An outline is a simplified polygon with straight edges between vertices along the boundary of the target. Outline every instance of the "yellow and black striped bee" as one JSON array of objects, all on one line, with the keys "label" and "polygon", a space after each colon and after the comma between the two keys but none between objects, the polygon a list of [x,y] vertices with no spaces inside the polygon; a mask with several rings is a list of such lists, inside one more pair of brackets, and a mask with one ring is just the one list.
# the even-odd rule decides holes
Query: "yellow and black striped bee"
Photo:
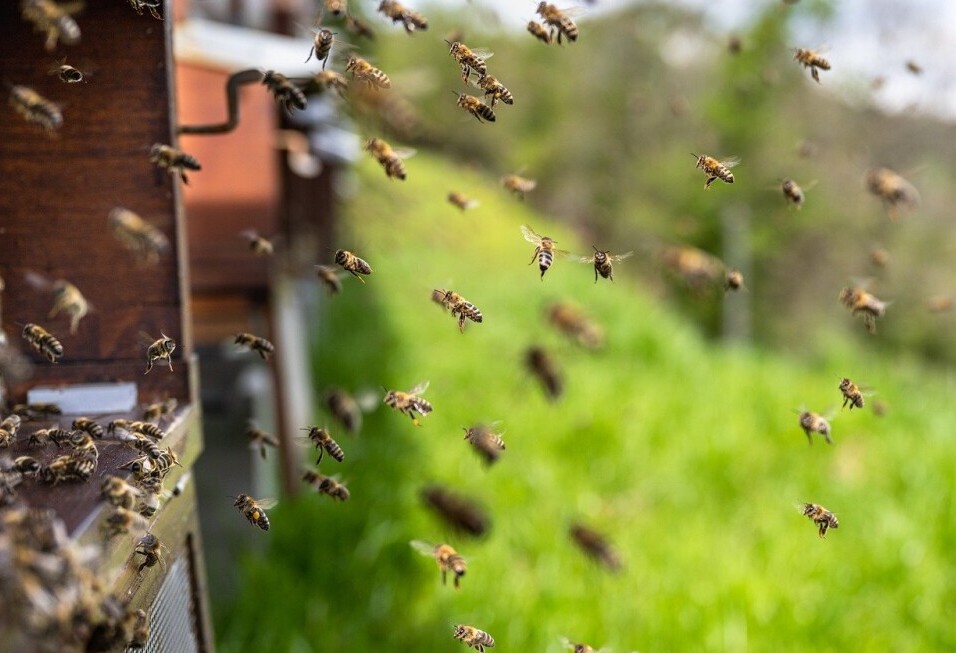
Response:
[{"label": "yellow and black striped bee", "polygon": [[168,398],[162,401],[147,405],[144,409],[142,419],[145,422],[155,422],[164,417],[169,417],[173,415],[179,402],[174,398]]},{"label": "yellow and black striped bee", "polygon": [[350,497],[350,492],[344,484],[334,478],[326,476],[316,471],[310,470],[306,470],[303,477],[303,481],[313,487],[319,494],[325,494],[338,501],[347,501]]},{"label": "yellow and black striped bee", "polygon": [[304,110],[307,104],[307,100],[304,93],[284,75],[274,71],[270,70],[264,73],[262,82],[272,93],[276,101],[287,113],[292,114],[294,110]]},{"label": "yellow and black striped bee", "polygon": [[234,505],[250,523],[258,527],[263,530],[268,531],[270,527],[270,523],[266,510],[274,506],[277,502],[271,499],[265,499],[257,500],[246,494],[241,494],[235,497]]},{"label": "yellow and black striped bee", "polygon": [[545,24],[551,27],[552,33],[556,33],[556,39],[559,45],[563,36],[573,42],[577,40],[579,34],[578,27],[571,19],[566,11],[558,9],[555,5],[541,1],[538,5],[536,12],[540,15]]},{"label": "yellow and black striped bee", "polygon": [[340,271],[333,266],[327,265],[315,265],[316,272],[318,277],[323,283],[330,294],[338,294],[341,290],[341,284]]},{"label": "yellow and black striped bee", "polygon": [[443,307],[450,309],[452,316],[458,318],[459,331],[463,333],[465,321],[467,319],[480,324],[483,320],[482,312],[473,304],[454,291],[443,289],[437,289],[433,291],[433,295]]},{"label": "yellow and black striped bee", "polygon": [[76,456],[71,453],[54,458],[48,465],[41,466],[37,473],[37,480],[43,483],[55,485],[66,481],[84,482],[90,479],[97,469],[97,459],[93,457]]},{"label": "yellow and black striped bee", "polygon": [[320,28],[314,31],[314,35],[313,44],[310,50],[309,55],[305,61],[308,62],[314,54],[317,61],[321,61],[323,70],[325,69],[335,38],[335,33],[326,28]]},{"label": "yellow and black striped bee", "polygon": [[530,179],[514,174],[510,174],[501,178],[501,182],[503,187],[515,194],[518,198],[523,200],[525,194],[533,190],[537,184],[536,180]]},{"label": "yellow and black striped bee", "polygon": [[526,27],[527,31],[531,34],[538,40],[548,45],[552,44],[552,37],[550,31],[538,22],[530,19]]},{"label": "yellow and black striped bee", "polygon": [[63,125],[63,116],[59,106],[45,98],[31,88],[24,86],[12,86],[10,93],[10,105],[29,122],[37,123],[45,129],[48,135],[53,136],[56,130]]},{"label": "yellow and black striped bee", "polygon": [[388,178],[397,178],[403,181],[406,177],[406,170],[403,159],[408,158],[414,154],[414,150],[400,149],[393,149],[387,142],[380,138],[374,137],[367,141],[365,148],[383,167]]},{"label": "yellow and black striped bee", "polygon": [[110,225],[117,238],[130,250],[143,256],[145,263],[154,264],[158,262],[160,255],[169,250],[170,244],[164,233],[132,211],[121,207],[115,207],[109,214]]},{"label": "yellow and black striped bee", "polygon": [[250,421],[245,431],[245,435],[249,441],[250,448],[255,450],[258,449],[263,460],[267,458],[267,445],[276,448],[281,444],[276,436],[265,431],[257,427]]},{"label": "yellow and black striped bee", "polygon": [[473,70],[479,78],[484,77],[487,73],[487,67],[486,60],[494,55],[492,52],[482,49],[477,49],[473,50],[464,44],[458,41],[450,42],[446,40],[450,47],[449,53],[456,61],[460,65],[463,82],[467,82]]},{"label": "yellow and black striped bee", "polygon": [[485,647],[495,647],[495,642],[492,636],[488,633],[473,626],[467,625],[456,625],[453,636],[470,647],[475,648],[479,653],[483,653]]},{"label": "yellow and black striped bee", "polygon": [[268,360],[270,354],[274,353],[275,348],[272,342],[260,336],[251,333],[243,332],[239,332],[235,338],[234,343],[242,347],[247,348],[258,353],[263,360]]},{"label": "yellow and black striped bee", "polygon": [[274,253],[274,245],[271,241],[252,229],[240,231],[240,236],[248,240],[250,249],[256,256],[272,256]]},{"label": "yellow and black striped bee", "polygon": [[827,444],[832,444],[830,423],[826,418],[814,412],[806,410],[802,410],[799,415],[799,421],[800,427],[804,430],[809,442],[812,446],[812,433],[817,433],[823,436]]},{"label": "yellow and black striped bee", "polygon": [[533,264],[537,259],[539,266],[541,280],[552,264],[555,254],[567,255],[569,253],[564,250],[561,250],[554,247],[556,241],[549,237],[540,235],[535,232],[529,227],[525,225],[521,225],[520,229],[526,241],[537,245],[529,265]]},{"label": "yellow and black striped bee", "polygon": [[479,203],[477,200],[470,198],[462,193],[453,191],[447,195],[448,201],[456,207],[463,211],[477,207]]},{"label": "yellow and black striped bee", "polygon": [[708,178],[705,184],[705,189],[710,187],[713,182],[718,179],[730,184],[734,183],[734,176],[729,169],[739,164],[739,158],[734,157],[726,160],[719,160],[716,158],[705,155],[692,154],[697,160],[696,167],[704,171]]},{"label": "yellow and black striped bee", "polygon": [[880,198],[887,210],[889,217],[893,220],[898,219],[900,207],[911,209],[917,207],[920,201],[919,193],[913,184],[894,171],[888,168],[881,167],[870,170],[867,174],[866,181],[869,191]]},{"label": "yellow and black striped bee", "polygon": [[141,555],[145,558],[139,566],[137,572],[142,572],[144,568],[151,568],[161,561],[161,551],[167,547],[163,546],[158,537],[151,533],[147,532],[138,541],[133,551],[134,555]]},{"label": "yellow and black striped bee", "polygon": [[457,105],[474,116],[480,123],[483,119],[489,122],[495,122],[496,117],[493,111],[489,106],[482,103],[480,99],[474,96],[462,93],[457,93],[453,92],[457,97]]},{"label": "yellow and black striped bee", "polygon": [[447,544],[434,545],[420,540],[414,540],[409,543],[417,552],[435,559],[441,572],[442,583],[445,585],[449,571],[454,574],[453,584],[457,590],[460,585],[460,581],[467,571],[467,565],[465,560],[454,548]]},{"label": "yellow and black striped bee", "polygon": [[839,297],[840,301],[851,311],[854,316],[861,316],[868,332],[872,334],[876,332],[876,319],[884,317],[888,303],[880,300],[863,288],[856,286],[842,288]]},{"label": "yellow and black striped bee", "polygon": [[592,245],[595,253],[591,256],[582,256],[577,258],[580,262],[593,264],[595,273],[595,284],[600,276],[613,282],[613,262],[624,260],[632,255],[632,251],[623,254],[615,255],[611,255],[609,250],[605,251],[599,250]]},{"label": "yellow and black striped bee", "polygon": [[514,102],[513,95],[495,76],[486,74],[479,77],[473,82],[477,87],[482,89],[486,98],[490,96],[490,107],[493,109],[499,101],[512,106]]},{"label": "yellow and black striped bee", "polygon": [[417,415],[425,416],[433,410],[432,405],[426,400],[419,396],[424,393],[430,383],[426,381],[417,385],[412,389],[406,392],[393,390],[387,391],[384,399],[384,403],[389,406],[396,409],[410,417],[415,426],[421,426],[416,416]]},{"label": "yellow and black striped bee", "polygon": [[819,504],[805,503],[801,512],[818,526],[818,534],[821,538],[825,537],[826,533],[829,528],[838,528],[839,524],[835,515]]},{"label": "yellow and black striped bee", "polygon": [[79,83],[84,81],[84,73],[80,70],[71,65],[65,64],[65,58],[58,63],[52,66],[48,71],[51,75],[56,74],[62,83],[70,84]]},{"label": "yellow and black striped bee", "polygon": [[42,466],[38,460],[30,456],[19,456],[13,460],[13,469],[27,477],[37,475]]},{"label": "yellow and black striped bee", "polygon": [[117,535],[133,532],[145,533],[148,526],[148,520],[138,513],[128,509],[120,507],[114,507],[112,511],[108,513],[104,521],[103,528],[107,538],[111,538]]},{"label": "yellow and black striped bee", "polygon": [[326,397],[326,403],[331,415],[343,425],[348,432],[352,433],[356,433],[361,429],[362,419],[362,407],[359,401],[349,393],[339,388],[335,388],[328,393]]},{"label": "yellow and black striped bee", "polygon": [[794,60],[801,64],[805,67],[810,69],[811,77],[818,83],[820,83],[819,70],[830,70],[831,66],[828,60],[815,51],[808,49],[798,48],[794,50]]},{"label": "yellow and black striped bee", "polygon": [[101,488],[101,497],[113,506],[128,509],[132,509],[136,503],[136,499],[142,495],[142,490],[123,479],[117,476],[107,476],[103,481]]},{"label": "yellow and black striped bee", "polygon": [[410,34],[417,30],[424,31],[428,29],[428,21],[422,14],[409,9],[395,0],[382,0],[379,5],[378,10],[386,17],[392,20],[392,23],[401,22],[406,32]]},{"label": "yellow and black striped bee", "polygon": [[542,384],[549,399],[553,401],[560,397],[563,391],[563,382],[562,377],[557,368],[555,361],[547,351],[541,347],[534,346],[527,349],[525,357],[526,365],[532,373]]},{"label": "yellow and black striped bee", "polygon": [[0,421],[0,448],[6,448],[12,445],[15,440],[23,419],[18,415],[12,414]]},{"label": "yellow and black striped bee", "polygon": [[147,367],[144,375],[149,373],[153,367],[154,361],[166,359],[170,370],[173,371],[171,357],[177,346],[175,341],[161,332],[161,338],[154,341],[147,349],[146,355],[147,359]]},{"label": "yellow and black striped bee", "polygon": [[89,313],[89,303],[79,289],[74,284],[61,279],[54,282],[52,286],[54,297],[54,304],[48,317],[52,318],[62,312],[70,317],[70,334],[75,333],[78,327],[79,321]]},{"label": "yellow and black striped bee", "polygon": [[[802,208],[802,206],[805,200],[805,190],[792,179],[787,178],[782,180],[781,185],[781,189],[784,197],[798,209]],[[812,183],[808,188],[813,185]]]},{"label": "yellow and black striped bee", "polygon": [[575,643],[562,636],[561,640],[564,647],[572,651],[572,653],[604,653],[605,649],[596,650],[591,646],[585,643]]},{"label": "yellow and black striped bee", "polygon": [[323,453],[327,453],[338,462],[344,461],[345,454],[341,447],[332,437],[327,429],[315,426],[301,429],[308,432],[308,438],[319,452],[319,456],[316,462],[317,466],[323,458]]},{"label": "yellow and black striped bee", "polygon": [[24,338],[36,351],[44,356],[52,363],[56,363],[58,358],[62,356],[64,352],[63,347],[59,340],[44,328],[36,324],[30,323],[24,325],[22,334]]},{"label": "yellow and black striped bee", "polygon": [[320,92],[328,89],[334,90],[342,99],[348,88],[348,80],[344,76],[337,72],[330,70],[322,70],[314,75],[312,83]]},{"label": "yellow and black striped bee", "polygon": [[364,283],[364,279],[359,275],[370,275],[373,271],[368,263],[347,250],[340,249],[335,252],[334,261],[345,270]]},{"label": "yellow and black striped bee", "polygon": [[569,533],[573,542],[589,557],[599,562],[612,572],[619,572],[622,566],[619,556],[604,535],[588,527],[575,523],[569,529]]},{"label": "yellow and black striped bee", "polygon": [[345,70],[352,73],[353,79],[358,79],[365,82],[371,88],[376,88],[387,89],[391,87],[391,82],[388,76],[381,70],[374,66],[366,60],[357,56],[350,54],[347,59]]},{"label": "yellow and black striped bee", "polygon": [[178,173],[184,184],[188,184],[188,178],[185,171],[187,169],[195,171],[201,170],[201,165],[195,157],[178,149],[168,145],[157,143],[151,147],[148,160],[161,168],[165,168],[170,174],[174,174]]},{"label": "yellow and black striped bee", "polygon": [[94,437],[100,439],[104,437],[105,433],[103,426],[92,419],[87,417],[78,417],[72,421],[72,429],[85,432]]},{"label": "yellow and black striped bee", "polygon": [[465,433],[464,437],[481,456],[487,465],[494,464],[499,458],[501,454],[506,448],[504,441],[499,434],[495,432],[491,426],[480,424],[468,428],[464,428]]},{"label": "yellow and black striped bee", "polygon": [[859,387],[848,378],[844,377],[839,384],[839,388],[844,398],[843,406],[844,408],[849,404],[851,410],[855,407],[860,408],[864,408],[864,396]]},{"label": "yellow and black striped bee", "polygon": [[71,15],[82,8],[83,2],[73,2],[62,5],[58,4],[52,0],[21,0],[21,14],[24,20],[33,23],[35,32],[45,32],[46,38],[45,47],[48,52],[54,50],[59,40],[68,45],[74,45],[80,41],[81,33],[79,26]]}]

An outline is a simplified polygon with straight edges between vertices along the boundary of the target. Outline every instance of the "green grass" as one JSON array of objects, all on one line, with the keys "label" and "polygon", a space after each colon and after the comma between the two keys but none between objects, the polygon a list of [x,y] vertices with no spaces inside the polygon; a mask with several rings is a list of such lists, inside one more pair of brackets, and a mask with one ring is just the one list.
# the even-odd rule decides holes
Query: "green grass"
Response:
[{"label": "green grass", "polygon": [[[375,271],[364,286],[348,278],[342,295],[329,299],[317,320],[315,366],[318,387],[408,389],[425,379],[434,410],[416,429],[406,417],[381,405],[367,417],[361,435],[336,434],[347,455],[345,463],[323,462],[323,472],[339,472],[353,494],[343,505],[309,494],[275,508],[265,550],[244,559],[241,598],[218,611],[219,651],[465,651],[451,636],[454,623],[476,624],[496,637],[496,651],[560,651],[562,635],[616,651],[937,651],[956,648],[956,528],[954,524],[953,377],[926,372],[910,360],[876,355],[854,343],[837,341],[810,359],[713,344],[642,290],[625,262],[616,267],[617,283],[594,283],[590,267],[559,258],[542,282],[517,227],[526,223],[574,251],[587,252],[591,246],[517,202],[491,181],[421,153],[409,162],[407,182],[389,182],[371,159],[359,165],[360,192],[345,208],[345,234],[338,244],[367,259]],[[493,517],[491,533],[479,541],[451,533],[419,504],[418,492],[433,481],[480,500]],[[880,419],[869,409],[839,412],[832,422],[834,446],[808,445],[793,410],[803,405],[819,411],[840,407],[839,378],[845,375],[875,387],[888,412]],[[545,306],[556,299],[574,300],[604,326],[609,344],[600,352],[582,351],[549,328],[544,317]],[[576,519],[605,532],[624,560],[624,571],[614,576],[586,558],[569,541],[566,528]],[[551,404],[522,367],[523,350],[540,343],[556,356],[567,382],[561,399]],[[459,591],[441,585],[436,565],[409,548],[410,539],[451,542],[470,562]],[[508,448],[498,465],[485,469],[463,440],[462,425],[501,419]],[[429,301],[430,290],[451,287],[479,306],[486,320],[460,334],[454,320]],[[841,526],[822,540],[793,504],[819,502],[837,513]],[[452,189],[467,191],[482,201],[480,208],[461,214],[444,200]]]}]

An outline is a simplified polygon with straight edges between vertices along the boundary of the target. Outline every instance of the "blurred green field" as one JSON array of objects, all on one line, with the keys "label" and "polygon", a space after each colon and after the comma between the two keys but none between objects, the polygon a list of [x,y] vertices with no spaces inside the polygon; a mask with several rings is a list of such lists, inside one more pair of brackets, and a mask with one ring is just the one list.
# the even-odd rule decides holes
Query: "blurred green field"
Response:
[{"label": "blurred green field", "polygon": [[[366,258],[375,269],[366,286],[347,278],[343,293],[324,302],[314,325],[317,387],[408,389],[425,379],[434,410],[417,429],[406,417],[380,404],[354,439],[333,430],[346,452],[346,462],[323,461],[322,472],[340,474],[353,495],[347,504],[308,494],[270,510],[272,531],[247,530],[250,546],[267,542],[242,560],[242,592],[235,604],[215,606],[219,651],[465,651],[451,636],[454,623],[471,623],[493,634],[497,651],[561,651],[561,636],[620,653],[678,651],[939,651],[956,649],[956,525],[954,521],[953,377],[839,336],[816,338],[806,357],[715,344],[643,290],[627,260],[615,267],[616,283],[594,283],[591,267],[559,258],[542,282],[518,226],[525,223],[574,251],[587,253],[592,245],[530,210],[488,179],[422,152],[408,162],[408,181],[391,183],[369,158],[357,167],[358,194],[344,205],[344,233],[338,244]],[[493,517],[492,531],[479,541],[451,533],[419,503],[418,492],[437,481],[484,503]],[[553,330],[543,315],[548,304],[563,298],[583,306],[607,331],[606,349],[584,351]],[[566,528],[576,519],[604,532],[620,553],[625,569],[615,576],[583,556],[569,541]],[[540,343],[557,357],[566,379],[564,396],[551,404],[522,366],[524,348]],[[436,564],[408,547],[410,539],[451,542],[470,562],[460,590],[441,585]],[[499,464],[486,469],[463,439],[462,426],[501,419],[507,448]],[[430,290],[452,287],[481,308],[485,321],[459,334],[455,321],[430,301]],[[841,375],[873,387],[887,414],[839,409]],[[802,406],[822,412],[833,408],[833,445],[808,444],[793,412]],[[795,503],[821,502],[839,517],[840,527],[821,540]],[[462,214],[444,200],[449,190],[462,190],[481,200],[481,207]],[[316,422],[327,421],[317,397]]]}]

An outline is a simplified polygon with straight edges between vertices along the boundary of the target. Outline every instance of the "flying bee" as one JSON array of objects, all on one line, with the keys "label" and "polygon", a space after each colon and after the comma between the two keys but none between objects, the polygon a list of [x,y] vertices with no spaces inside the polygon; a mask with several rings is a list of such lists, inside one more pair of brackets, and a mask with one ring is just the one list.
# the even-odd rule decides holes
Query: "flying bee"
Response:
[{"label": "flying bee", "polygon": [[483,119],[489,122],[494,122],[496,117],[492,109],[488,106],[482,103],[480,99],[474,96],[462,93],[456,93],[452,91],[458,97],[457,105],[474,116],[480,123]]},{"label": "flying bee", "polygon": [[583,310],[567,302],[556,302],[550,306],[547,312],[548,319],[551,325],[566,335],[572,338],[582,346],[589,349],[599,349],[604,345],[605,339],[604,333],[600,326],[591,320]]},{"label": "flying bee", "polygon": [[487,67],[486,60],[493,56],[492,52],[481,49],[477,49],[473,50],[464,44],[458,41],[450,42],[446,40],[450,47],[449,53],[456,61],[461,69],[462,81],[468,83],[471,72],[473,71],[478,75],[479,79],[483,77],[487,74]]},{"label": "flying bee", "polygon": [[347,13],[347,0],[325,0],[325,10],[328,11],[337,17]]},{"label": "flying bee", "polygon": [[27,323],[24,327],[22,334],[24,338],[36,351],[44,356],[52,363],[56,363],[58,357],[62,356],[64,352],[62,345],[58,339],[41,326],[31,323]]},{"label": "flying bee", "polygon": [[734,183],[734,176],[729,169],[739,164],[739,158],[734,157],[726,160],[721,160],[705,155],[692,154],[697,160],[696,167],[704,171],[708,178],[705,184],[705,189],[709,188],[716,179],[720,179],[729,184]]},{"label": "flying bee", "polygon": [[257,336],[251,333],[241,332],[236,335],[234,343],[240,347],[247,348],[258,353],[263,360],[268,360],[270,354],[274,353],[275,349],[273,343],[263,337]]},{"label": "flying bee", "polygon": [[154,19],[162,20],[161,10],[162,4],[162,0],[130,0],[130,4],[139,15],[143,15],[143,10],[147,8]]},{"label": "flying bee", "polygon": [[168,398],[162,401],[147,405],[144,409],[142,417],[142,421],[147,422],[154,422],[158,421],[164,417],[169,417],[173,415],[179,402],[174,398]]},{"label": "flying bee", "polygon": [[740,271],[735,269],[731,269],[726,272],[724,280],[724,287],[725,291],[736,291],[745,287],[744,277]]},{"label": "flying bee", "polygon": [[78,25],[71,15],[83,8],[83,2],[73,2],[61,5],[51,0],[22,0],[21,9],[23,19],[34,24],[34,32],[46,32],[45,50],[50,51],[55,50],[58,40],[67,45],[74,45],[80,41],[81,33]]},{"label": "flying bee", "polygon": [[579,32],[577,27],[568,14],[568,12],[558,9],[555,5],[541,1],[538,5],[536,11],[541,17],[544,23],[551,28],[552,36],[556,33],[557,42],[560,46],[562,35],[572,42],[577,40]]},{"label": "flying bee", "polygon": [[270,91],[273,95],[276,101],[285,111],[291,115],[294,110],[305,110],[307,101],[304,93],[284,75],[274,71],[270,70],[264,73],[262,82]]},{"label": "flying bee", "polygon": [[322,70],[324,70],[335,39],[335,33],[326,28],[321,28],[317,30],[313,30],[314,34],[313,43],[308,56],[305,62],[308,62],[314,54],[317,61],[322,61]]},{"label": "flying bee", "polygon": [[374,39],[375,35],[374,31],[367,22],[350,14],[346,15],[345,25],[346,29],[351,33],[363,38]]},{"label": "flying bee", "polygon": [[358,79],[365,82],[371,88],[376,88],[387,89],[391,87],[391,82],[388,76],[381,70],[375,67],[365,59],[358,57],[353,54],[349,54],[345,68],[346,72],[351,72],[353,79]]},{"label": "flying bee", "polygon": [[109,214],[110,225],[117,238],[130,250],[137,254],[142,255],[146,264],[154,264],[158,262],[160,255],[169,250],[170,244],[164,233],[132,211],[121,207],[115,207]]},{"label": "flying bee", "polygon": [[37,123],[45,129],[48,135],[53,136],[55,131],[63,125],[63,117],[59,106],[43,97],[31,88],[24,86],[12,86],[10,92],[10,105],[29,122]]},{"label": "flying bee", "polygon": [[458,208],[463,211],[477,207],[480,203],[476,200],[468,197],[462,193],[453,191],[448,194],[447,198],[449,202]]},{"label": "flying bee", "polygon": [[554,360],[547,351],[540,347],[531,347],[526,351],[525,360],[527,366],[532,373],[542,384],[549,399],[553,401],[560,397],[563,391],[563,382]]},{"label": "flying bee", "polygon": [[201,170],[201,166],[199,162],[195,157],[169,145],[155,143],[151,148],[149,154],[149,161],[161,168],[165,168],[170,174],[174,174],[178,173],[184,184],[188,184],[188,178],[185,171],[186,169],[197,171]]},{"label": "flying bee", "polygon": [[441,293],[441,297],[440,304],[444,307],[449,308],[452,316],[458,318],[459,331],[463,333],[465,321],[467,319],[480,324],[483,320],[482,312],[473,304],[454,291],[442,289],[437,289],[432,293]]},{"label": "flying bee", "polygon": [[65,64],[65,58],[58,63],[51,66],[48,72],[51,75],[57,75],[61,82],[68,84],[80,83],[84,81],[84,73],[80,70],[71,65]]},{"label": "flying bee", "polygon": [[497,78],[491,75],[481,75],[473,84],[482,89],[486,98],[490,95],[490,107],[493,109],[499,101],[509,105],[514,105],[513,95]]},{"label": "flying bee", "polygon": [[810,68],[811,77],[818,83],[820,83],[819,70],[830,70],[831,66],[828,60],[815,51],[807,49],[798,48],[794,50],[794,60],[801,64],[806,68]]},{"label": "flying bee", "polygon": [[552,37],[550,31],[538,22],[530,19],[526,27],[527,31],[537,39],[547,45],[552,44]]},{"label": "flying bee", "polygon": [[849,404],[851,410],[855,407],[860,408],[864,408],[864,396],[859,387],[848,378],[843,377],[839,385],[839,388],[844,398],[843,406],[844,408]]},{"label": "flying bee", "polygon": [[361,275],[370,275],[372,270],[368,263],[347,250],[340,249],[335,252],[334,259],[336,263],[363,283],[365,283]]},{"label": "flying bee", "polygon": [[274,246],[272,242],[254,230],[251,229],[240,232],[240,236],[248,240],[250,249],[256,256],[272,256],[274,253]]},{"label": "flying bee", "polygon": [[565,637],[562,637],[561,640],[564,647],[572,651],[572,653],[605,653],[606,649],[595,649],[591,646],[585,643],[576,643],[571,641]]},{"label": "flying bee", "polygon": [[54,282],[52,288],[54,295],[54,304],[49,315],[50,319],[62,312],[70,317],[70,333],[74,334],[78,327],[79,321],[89,313],[89,303],[76,286],[69,282],[61,279]]},{"label": "flying bee", "polygon": [[414,151],[410,150],[393,149],[387,142],[382,139],[373,137],[367,141],[365,148],[383,167],[388,178],[397,178],[403,181],[406,177],[406,171],[403,159],[408,158],[414,154]]},{"label": "flying bee", "polygon": [[474,648],[480,653],[484,652],[484,647],[494,647],[495,642],[492,636],[488,633],[470,625],[456,625],[453,636],[470,647]]},{"label": "flying bee", "polygon": [[108,539],[121,534],[126,534],[131,532],[140,532],[145,533],[148,525],[147,521],[143,516],[136,512],[122,507],[114,507],[112,511],[108,513],[104,521],[104,531]]},{"label": "flying bee", "polygon": [[134,555],[141,555],[145,558],[139,566],[137,572],[142,572],[144,568],[151,568],[161,561],[161,550],[166,548],[154,534],[147,532],[138,541],[134,549]]},{"label": "flying bee", "polygon": [[805,503],[801,512],[818,526],[818,534],[821,538],[825,537],[826,533],[829,528],[838,528],[839,524],[835,515],[819,504]]},{"label": "flying bee", "polygon": [[[331,415],[343,425],[348,432],[356,433],[361,429],[363,408],[362,402],[344,390],[334,387],[326,396],[326,404]],[[368,396],[369,401],[366,409],[377,403],[377,399],[371,392]]]},{"label": "flying bee", "polygon": [[916,76],[920,76],[923,72],[923,68],[919,64],[912,60],[906,60],[905,65],[907,71]]},{"label": "flying bee", "polygon": [[412,389],[407,392],[392,390],[387,392],[384,398],[384,403],[389,406],[396,409],[410,417],[415,426],[420,426],[420,423],[416,416],[418,414],[424,417],[433,410],[432,405],[427,401],[418,395],[423,394],[429,385],[427,381],[417,385]]},{"label": "flying bee", "polygon": [[316,465],[320,463],[323,457],[323,453],[327,453],[338,462],[344,461],[344,451],[332,437],[327,429],[314,426],[313,427],[300,429],[308,432],[308,438],[319,452],[319,456]]},{"label": "flying bee", "polygon": [[536,180],[524,178],[516,174],[510,174],[501,178],[501,182],[503,187],[515,194],[518,198],[523,200],[525,194],[533,190],[537,184]]},{"label": "flying bee", "polygon": [[452,493],[441,486],[434,485],[422,489],[421,498],[427,507],[431,509],[452,529],[478,537],[482,536],[489,530],[491,525],[490,518],[487,513],[480,505],[469,499]]},{"label": "flying bee", "polygon": [[170,371],[173,371],[171,357],[176,348],[176,342],[161,332],[161,338],[154,341],[147,349],[146,355],[147,359],[147,367],[144,375],[149,373],[152,368],[155,360],[167,360]]},{"label": "flying bee", "polygon": [[268,531],[270,527],[270,523],[267,515],[266,510],[272,507],[276,504],[275,500],[267,499],[257,500],[245,494],[239,494],[235,499],[234,505],[250,523],[258,527],[263,530]]},{"label": "flying bee", "polygon": [[876,332],[876,319],[884,316],[888,303],[880,300],[870,293],[860,287],[845,287],[840,291],[839,300],[852,312],[853,316],[861,316],[868,332],[872,334]]},{"label": "flying bee", "polygon": [[323,283],[330,294],[338,294],[341,290],[341,280],[339,270],[333,266],[327,265],[315,265],[316,272],[318,277]]},{"label": "flying bee", "polygon": [[348,89],[348,80],[344,76],[337,72],[330,70],[323,70],[313,75],[313,84],[320,90],[330,89],[335,91],[340,97],[344,98],[344,94]]},{"label": "flying bee", "polygon": [[108,476],[104,480],[101,486],[101,497],[113,506],[128,509],[133,509],[137,498],[141,496],[143,492],[135,486],[116,476]]},{"label": "flying bee", "polygon": [[569,529],[569,533],[572,540],[587,556],[599,562],[612,572],[618,572],[621,568],[621,562],[617,553],[603,535],[592,529],[579,524],[572,524]]},{"label": "flying bee", "polygon": [[484,460],[487,465],[493,464],[499,459],[501,452],[505,450],[506,446],[500,435],[493,430],[491,426],[478,424],[469,428],[462,428],[465,432],[464,439],[468,441]]},{"label": "flying bee", "polygon": [[276,436],[256,427],[251,421],[247,426],[245,433],[252,450],[258,449],[263,460],[266,460],[267,450],[267,445],[276,448],[281,444]]},{"label": "flying bee", "polygon": [[913,185],[899,174],[887,168],[882,167],[870,170],[866,177],[866,183],[870,192],[880,198],[887,210],[888,216],[895,221],[899,215],[899,207],[911,209],[917,207],[920,201],[919,193]]},{"label": "flying bee", "polygon": [[597,282],[599,274],[602,278],[608,279],[613,282],[613,270],[612,263],[618,261],[624,260],[632,255],[632,251],[623,254],[615,255],[611,255],[609,251],[598,250],[595,246],[591,245],[595,253],[591,256],[582,256],[577,258],[580,262],[593,264],[595,272],[595,283]]},{"label": "flying bee", "polygon": [[521,225],[520,229],[526,241],[537,245],[529,265],[533,264],[537,260],[539,265],[540,277],[543,281],[543,276],[551,266],[556,253],[564,255],[569,254],[565,250],[561,250],[554,247],[556,241],[546,236],[539,235],[526,225]]},{"label": "flying bee", "polygon": [[19,456],[13,460],[13,469],[27,477],[32,476],[36,476],[42,467],[41,463],[36,459],[30,456]]},{"label": "flying bee", "polygon": [[411,10],[394,0],[382,0],[379,5],[378,9],[385,17],[390,19],[394,23],[401,22],[406,32],[411,35],[415,30],[424,31],[428,29],[428,20],[421,14]]},{"label": "flying bee", "polygon": [[823,436],[827,444],[833,444],[830,436],[831,432],[831,427],[828,420],[819,414],[806,410],[802,410],[799,415],[799,421],[800,427],[804,430],[809,442],[812,446],[812,433],[817,433]]},{"label": "flying bee", "polygon": [[420,554],[432,557],[436,560],[441,573],[442,583],[446,584],[448,572],[454,573],[454,588],[459,589],[461,578],[466,574],[467,566],[464,559],[454,548],[447,544],[434,545],[420,540],[414,540],[409,543]]},{"label": "flying bee", "polygon": [[316,471],[310,470],[305,470],[303,477],[303,481],[313,487],[319,494],[325,494],[338,501],[347,501],[350,497],[350,492],[344,484],[334,478],[326,476]]},{"label": "flying bee", "polygon": [[669,246],[664,249],[661,254],[662,263],[670,270],[680,277],[691,288],[699,291],[718,281],[724,268],[723,263],[715,257],[699,249],[688,246]]}]

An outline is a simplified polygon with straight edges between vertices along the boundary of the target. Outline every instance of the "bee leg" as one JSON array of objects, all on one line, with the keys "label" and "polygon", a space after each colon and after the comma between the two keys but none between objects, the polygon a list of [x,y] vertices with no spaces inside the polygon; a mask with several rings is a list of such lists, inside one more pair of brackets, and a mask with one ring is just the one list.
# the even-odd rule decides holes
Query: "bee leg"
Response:
[{"label": "bee leg", "polygon": [[462,313],[459,317],[458,322],[460,333],[464,334],[463,333],[463,329],[465,321],[465,317]]},{"label": "bee leg", "polygon": [[308,56],[304,63],[306,63],[312,58],[314,50],[315,50],[314,45],[310,48],[309,56],[308,54]]},{"label": "bee leg", "polygon": [[[444,585],[446,584],[447,576],[447,571],[443,568],[441,573],[442,577],[442,584]],[[457,586],[457,582],[456,580],[456,584]]]},{"label": "bee leg", "polygon": [[[540,247],[536,247],[535,251],[531,260],[528,265],[530,265],[534,263],[538,256],[540,252]],[[521,197],[523,198],[523,194]]]},{"label": "bee leg", "polygon": [[816,67],[812,66],[811,67],[811,76],[817,83],[821,83],[820,82],[818,71]]},{"label": "bee leg", "polygon": [[189,184],[187,175],[186,174],[183,168],[180,168],[180,175],[181,179],[185,185]]},{"label": "bee leg", "polygon": [[151,359],[150,361],[149,359],[148,364],[146,370],[144,373],[144,375],[148,374],[152,368],[153,366]]},{"label": "bee leg", "polygon": [[167,360],[169,368],[169,369],[172,373],[173,369],[171,359],[171,357],[168,357]]},{"label": "bee leg", "polygon": [[813,443],[812,436],[810,430],[805,429],[805,433],[808,439],[808,442],[811,446]]},{"label": "bee leg", "polygon": [[830,445],[832,445],[832,441],[828,432],[824,432],[823,434],[825,439],[825,442]]},{"label": "bee leg", "polygon": [[705,189],[708,189],[711,185],[717,178],[716,176],[710,176],[705,183]]}]

